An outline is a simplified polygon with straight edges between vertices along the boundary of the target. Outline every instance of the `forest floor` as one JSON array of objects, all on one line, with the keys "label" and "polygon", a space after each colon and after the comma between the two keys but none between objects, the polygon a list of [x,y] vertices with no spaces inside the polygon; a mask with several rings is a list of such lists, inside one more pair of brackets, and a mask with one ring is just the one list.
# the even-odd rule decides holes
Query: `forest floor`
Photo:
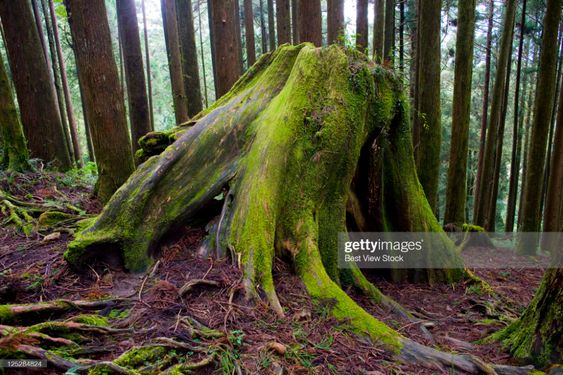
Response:
[{"label": "forest floor", "polygon": [[[274,276],[280,301],[285,310],[285,318],[280,318],[265,305],[251,306],[242,297],[241,271],[229,262],[198,258],[194,255],[205,234],[202,228],[182,228],[161,244],[161,256],[148,275],[134,275],[104,264],[94,264],[78,273],[68,267],[62,256],[71,237],[69,233],[46,237],[47,233],[36,233],[26,236],[9,226],[0,228],[0,304],[29,303],[59,299],[74,300],[93,300],[108,299],[115,302],[96,312],[108,319],[115,332],[83,338],[81,359],[112,360],[130,348],[152,342],[162,337],[216,349],[217,354],[211,364],[200,369],[198,373],[231,373],[235,372],[265,374],[342,374],[346,373],[395,374],[422,374],[451,373],[448,369],[432,370],[399,364],[385,354],[381,348],[345,331],[343,325],[328,316],[328,306],[315,304],[309,299],[301,282],[281,260],[275,260]],[[392,284],[376,276],[368,275],[380,289],[418,317],[426,321],[433,340],[424,336],[417,325],[401,319],[351,289],[350,294],[369,312],[410,338],[446,351],[473,354],[488,362],[499,364],[515,364],[509,355],[497,344],[479,345],[475,342],[504,326],[529,303],[541,279],[543,269],[484,270],[478,269],[474,272],[489,283],[504,300],[502,305],[480,289],[463,282],[453,285]],[[51,173],[5,177],[0,180],[0,188],[23,200],[45,201],[63,200],[83,209],[89,214],[97,214],[102,206],[92,198],[89,184],[64,175]],[[189,325],[184,324],[186,316],[224,334],[216,337],[195,337]],[[153,371],[158,374],[177,359],[179,348],[162,356]],[[184,356],[194,363],[205,358],[206,353],[188,351]],[[50,315],[51,319],[66,320],[77,313],[66,311]],[[484,253],[486,249],[472,248],[464,253],[469,257]],[[180,290],[187,282],[205,279],[194,284],[192,288],[181,295]],[[60,373],[43,369],[33,373]]]}]

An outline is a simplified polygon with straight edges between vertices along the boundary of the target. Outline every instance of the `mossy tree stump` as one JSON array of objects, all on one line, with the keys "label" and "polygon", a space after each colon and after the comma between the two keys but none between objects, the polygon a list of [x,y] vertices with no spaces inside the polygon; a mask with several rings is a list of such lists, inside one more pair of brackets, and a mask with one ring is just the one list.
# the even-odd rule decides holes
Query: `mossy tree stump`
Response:
[{"label": "mossy tree stump", "polygon": [[[275,289],[272,271],[274,256],[278,255],[292,262],[311,296],[317,300],[330,300],[333,315],[347,321],[351,330],[369,337],[406,361],[423,361],[477,372],[480,365],[469,358],[441,353],[412,342],[366,312],[343,291],[341,284],[350,282],[376,299],[382,294],[365,279],[358,268],[341,272],[337,266],[337,233],[347,231],[347,225],[382,231],[441,231],[416,176],[407,103],[399,80],[389,71],[372,63],[363,54],[336,46],[316,48],[308,43],[297,46],[285,45],[264,56],[216,103],[190,121],[166,134],[150,134],[147,144],[156,155],[145,149],[138,156],[146,160],[110,200],[102,212],[70,243],[65,258],[76,268],[98,257],[117,253],[127,269],[134,272],[145,271],[153,261],[159,240],[177,226],[201,219],[217,196],[223,194],[223,204],[208,242],[211,254],[224,257],[229,251],[244,272],[245,291],[249,298],[266,298],[275,311],[283,314]],[[443,245],[434,247],[429,256],[443,258],[444,269],[398,270],[398,277],[430,282],[452,282],[462,276],[462,262],[452,243],[444,236]],[[159,139],[169,144],[162,153],[158,146]]]}]

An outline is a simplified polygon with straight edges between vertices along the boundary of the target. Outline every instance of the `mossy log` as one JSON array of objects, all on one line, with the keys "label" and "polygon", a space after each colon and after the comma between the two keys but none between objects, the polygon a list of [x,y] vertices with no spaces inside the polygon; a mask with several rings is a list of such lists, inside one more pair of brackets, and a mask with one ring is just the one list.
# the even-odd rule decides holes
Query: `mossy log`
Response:
[{"label": "mossy log", "polygon": [[[215,104],[166,136],[151,136],[156,140],[173,141],[162,153],[149,157],[114,195],[97,218],[70,243],[64,258],[76,269],[96,258],[118,255],[126,269],[135,272],[145,271],[153,261],[159,240],[179,225],[201,219],[217,196],[224,198],[211,238],[209,254],[221,257],[230,252],[243,271],[247,297],[267,299],[273,309],[283,315],[271,273],[275,254],[291,261],[313,299],[329,301],[334,316],[346,321],[352,331],[369,337],[403,360],[423,361],[438,366],[451,366],[474,372],[480,371],[480,365],[470,358],[441,353],[414,343],[372,316],[355,303],[341,288],[342,283],[349,281],[376,298],[382,295],[357,268],[340,272],[337,266],[337,234],[363,222],[368,229],[403,231],[441,231],[417,179],[413,155],[408,105],[399,80],[392,72],[370,62],[363,54],[337,46],[316,48],[309,44],[295,46],[285,45],[264,56]],[[434,246],[428,256],[441,257],[446,267],[440,270],[395,270],[399,277],[431,282],[451,282],[463,276],[462,262],[453,244],[444,235],[443,246]],[[369,203],[369,210],[360,209],[347,220],[350,196]],[[151,141],[149,146],[154,152],[157,141]],[[366,195],[373,191],[379,192],[375,198]]]}]

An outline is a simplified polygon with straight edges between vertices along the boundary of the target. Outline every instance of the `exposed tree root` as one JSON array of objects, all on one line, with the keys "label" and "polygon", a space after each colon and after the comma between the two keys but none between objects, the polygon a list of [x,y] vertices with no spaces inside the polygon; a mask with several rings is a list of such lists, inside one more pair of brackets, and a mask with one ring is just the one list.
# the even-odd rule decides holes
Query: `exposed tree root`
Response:
[{"label": "exposed tree root", "polygon": [[19,304],[0,305],[0,323],[3,324],[14,322],[24,322],[36,319],[37,317],[44,316],[61,315],[64,313],[75,310],[94,310],[116,306],[118,304],[123,304],[127,302],[126,300],[108,300],[86,301],[79,300],[75,301],[65,300],[58,300],[28,304]]}]

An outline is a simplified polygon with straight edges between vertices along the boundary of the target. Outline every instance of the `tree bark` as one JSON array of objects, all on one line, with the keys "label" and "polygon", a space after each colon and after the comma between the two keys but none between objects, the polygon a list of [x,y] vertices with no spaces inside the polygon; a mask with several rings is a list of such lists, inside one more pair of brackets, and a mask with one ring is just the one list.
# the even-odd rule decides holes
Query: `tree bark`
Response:
[{"label": "tree bark", "polygon": [[177,18],[182,66],[184,89],[188,105],[188,114],[191,118],[202,110],[202,103],[199,72],[197,51],[195,37],[193,13],[191,0],[176,0]]},{"label": "tree bark", "polygon": [[161,0],[161,9],[163,20],[168,57],[168,61],[171,83],[174,108],[176,124],[180,124],[189,120],[188,111],[188,106],[183,79],[182,65],[180,49],[177,19],[176,4],[176,0]]},{"label": "tree bark", "polygon": [[357,0],[356,3],[356,48],[362,52],[367,51],[368,45],[368,0]]},{"label": "tree bark", "polygon": [[28,161],[29,155],[23,129],[15,103],[9,79],[5,67],[3,59],[0,54],[0,120],[1,140],[3,151],[3,157],[0,163],[0,167],[9,171],[22,172],[29,171],[31,167]]},{"label": "tree bark", "polygon": [[[497,68],[493,90],[493,94],[490,119],[487,131],[481,176],[493,176],[495,168],[495,150],[497,145],[499,128],[501,124],[503,102],[505,97],[507,70],[509,69],[510,53],[512,44],[514,20],[517,6],[515,0],[508,0],[506,6],[502,33],[500,45],[499,56],[497,60]],[[494,226],[495,218],[490,216],[491,211],[490,206],[492,202],[493,192],[493,187],[489,179],[480,178],[479,185],[479,196],[478,205],[474,222],[488,230]]]},{"label": "tree bark", "polygon": [[451,139],[444,222],[445,224],[452,223],[460,225],[465,222],[465,212],[467,185],[467,165],[471,99],[471,93],[475,16],[475,0],[467,0],[459,3],[458,8],[458,16],[456,44],[454,90],[452,120]]},{"label": "tree bark", "polygon": [[507,207],[507,214],[505,224],[505,232],[513,232],[517,192],[519,177],[520,162],[519,157],[519,145],[521,144],[520,123],[520,119],[521,115],[519,106],[520,102],[520,85],[522,70],[522,64],[523,48],[526,14],[526,0],[523,0],[522,7],[520,25],[520,34],[518,51],[514,100],[513,143],[512,141],[511,164],[509,188]]},{"label": "tree bark", "polygon": [[129,111],[133,154],[138,148],[138,141],[142,136],[151,131],[148,103],[143,65],[139,31],[135,4],[134,0],[117,0],[116,5],[119,33],[122,37],[122,44],[125,70],[128,104],[129,102]]},{"label": "tree bark", "polygon": [[551,155],[551,160],[549,172],[549,182],[547,187],[545,208],[544,213],[544,232],[558,232],[563,231],[563,217],[562,213],[563,205],[563,201],[561,192],[563,191],[563,79],[560,87],[556,129],[554,135],[553,147]]},{"label": "tree bark", "polygon": [[286,43],[291,43],[291,34],[290,11],[290,0],[276,0],[276,15],[277,35],[278,45]]},{"label": "tree bark", "polygon": [[72,162],[68,150],[62,125],[62,121],[57,104],[56,94],[54,89],[29,2],[25,1],[12,2],[0,1],[0,16],[2,20],[7,50],[15,87],[25,134],[32,157],[42,159],[48,162],[54,162],[55,166],[64,170],[72,167]]},{"label": "tree bark", "polygon": [[215,52],[216,64],[214,68],[216,72],[217,80],[217,92],[216,94],[218,98],[228,92],[240,76],[242,69],[240,33],[237,26],[239,22],[239,16],[237,11],[236,0],[212,0],[213,14],[213,20],[212,25],[214,37],[214,41],[213,48]]},{"label": "tree bark", "polygon": [[375,0],[374,7],[374,11],[373,52],[374,59],[378,62],[381,62],[383,57],[384,36],[385,24],[385,0]]},{"label": "tree bark", "polygon": [[327,0],[327,43],[330,44],[336,43],[343,44],[345,35],[344,10],[344,0]]},{"label": "tree bark", "polygon": [[98,170],[97,195],[102,202],[106,202],[111,196],[127,179],[133,170],[133,160],[131,152],[131,143],[128,135],[123,93],[120,89],[118,71],[113,55],[110,32],[104,0],[66,0],[65,4],[69,15],[69,22],[75,50],[78,75],[83,87],[83,99],[94,148]]},{"label": "tree bark", "polygon": [[405,19],[405,4],[406,0],[400,0],[400,12],[399,35],[399,69],[402,74],[404,71],[404,29],[406,20]]},{"label": "tree bark", "polygon": [[394,53],[395,25],[395,0],[386,0],[385,9],[385,29],[384,52],[383,50],[385,61],[392,66],[394,58]]},{"label": "tree bark", "polygon": [[[539,68],[534,109],[534,117],[531,129],[526,178],[525,183],[521,232],[536,232],[540,230],[541,216],[540,206],[542,189],[542,184],[537,182],[542,181],[545,171],[546,145],[552,111],[554,103],[553,99],[556,91],[555,83],[556,79],[558,31],[562,0],[548,0],[544,21],[544,28],[542,40],[542,48],[540,54]],[[533,254],[537,244],[521,239],[518,244],[518,251],[523,254]]]},{"label": "tree bark", "polygon": [[486,41],[485,64],[485,74],[483,88],[483,100],[481,120],[480,135],[477,169],[474,188],[473,217],[473,221],[475,222],[479,205],[480,197],[480,183],[483,170],[483,161],[485,150],[488,119],[489,94],[491,67],[492,36],[494,9],[494,0],[489,0],[489,9]]},{"label": "tree bark", "polygon": [[275,22],[274,7],[273,0],[267,0],[268,20],[268,31],[269,47],[271,51],[275,50],[276,46],[276,38],[275,31],[276,29]]},{"label": "tree bark", "polygon": [[317,47],[322,46],[322,17],[320,0],[297,0],[297,17],[298,43],[311,42]]},{"label": "tree bark", "polygon": [[425,46],[417,51],[417,66],[419,70],[416,90],[417,102],[416,114],[420,118],[417,169],[419,178],[433,212],[437,213],[438,203],[438,189],[440,162],[441,132],[440,87],[440,34],[441,0],[427,0],[419,2],[418,26],[418,45]]},{"label": "tree bark", "polygon": [[244,11],[245,33],[246,49],[247,55],[248,65],[249,69],[256,61],[255,42],[254,22],[253,7],[252,0],[244,0]]},{"label": "tree bark", "polygon": [[149,46],[147,26],[146,13],[145,4],[145,0],[141,0],[141,4],[143,20],[143,26],[144,46],[145,54],[146,74],[147,88],[147,92],[149,111],[149,117],[151,130],[154,130],[154,115],[152,95],[152,77],[151,72]]}]

